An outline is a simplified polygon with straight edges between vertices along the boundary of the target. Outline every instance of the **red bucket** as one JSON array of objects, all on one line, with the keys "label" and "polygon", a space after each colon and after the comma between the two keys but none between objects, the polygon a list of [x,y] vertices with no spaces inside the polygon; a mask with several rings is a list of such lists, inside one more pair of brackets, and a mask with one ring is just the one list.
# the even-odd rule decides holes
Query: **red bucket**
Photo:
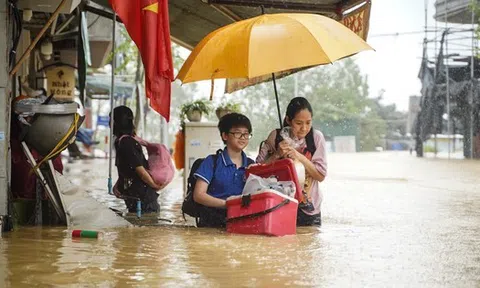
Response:
[{"label": "red bucket", "polygon": [[228,233],[249,234],[257,234],[275,236],[291,235],[296,234],[296,222],[298,205],[298,201],[279,192],[270,189],[262,190],[246,195],[233,196],[228,198],[226,203],[227,207],[227,224],[226,228]]}]

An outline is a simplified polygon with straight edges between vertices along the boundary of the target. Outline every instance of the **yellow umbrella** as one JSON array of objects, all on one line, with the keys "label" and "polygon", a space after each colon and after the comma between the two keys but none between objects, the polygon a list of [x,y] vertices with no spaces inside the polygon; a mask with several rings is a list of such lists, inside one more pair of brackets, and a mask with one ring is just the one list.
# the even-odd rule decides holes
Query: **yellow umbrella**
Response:
[{"label": "yellow umbrella", "polygon": [[[373,49],[362,39],[342,24],[327,17],[315,14],[284,14],[267,14],[233,23],[212,32],[203,39],[194,49],[180,70],[177,76],[183,83],[212,79],[233,78],[251,78],[291,69],[326,64],[362,51]],[[280,120],[281,115],[279,107],[274,74],[273,76],[278,111]]]}]

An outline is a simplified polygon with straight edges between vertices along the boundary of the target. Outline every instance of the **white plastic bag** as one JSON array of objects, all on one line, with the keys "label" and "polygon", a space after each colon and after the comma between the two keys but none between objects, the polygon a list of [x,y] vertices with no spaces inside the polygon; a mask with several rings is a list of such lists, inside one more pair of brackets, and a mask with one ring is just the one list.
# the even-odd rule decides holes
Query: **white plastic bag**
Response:
[{"label": "white plastic bag", "polygon": [[267,178],[263,178],[253,174],[250,174],[246,181],[244,188],[242,193],[243,195],[252,193],[260,190],[271,189],[293,198],[295,196],[296,190],[295,185],[293,181],[278,181],[275,177]]},{"label": "white plastic bag", "polygon": [[285,128],[284,126],[280,132],[280,136],[282,136],[283,140],[285,140],[289,146],[295,149],[297,149],[299,148],[299,144],[294,141],[290,136],[290,133],[291,127],[287,126]]}]

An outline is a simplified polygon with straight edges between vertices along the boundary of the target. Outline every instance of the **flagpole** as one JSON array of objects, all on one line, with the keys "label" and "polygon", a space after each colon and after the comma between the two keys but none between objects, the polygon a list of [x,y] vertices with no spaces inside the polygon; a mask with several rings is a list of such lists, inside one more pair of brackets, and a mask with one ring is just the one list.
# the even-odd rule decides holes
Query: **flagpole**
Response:
[{"label": "flagpole", "polygon": [[111,84],[110,107],[110,125],[109,148],[109,166],[108,189],[108,193],[113,195],[112,178],[112,163],[113,141],[113,130],[114,120],[113,122],[114,116],[114,93],[115,87],[114,83],[115,79],[116,59],[116,53],[115,55],[116,45],[116,14],[115,10],[113,14],[112,35],[112,57]]}]

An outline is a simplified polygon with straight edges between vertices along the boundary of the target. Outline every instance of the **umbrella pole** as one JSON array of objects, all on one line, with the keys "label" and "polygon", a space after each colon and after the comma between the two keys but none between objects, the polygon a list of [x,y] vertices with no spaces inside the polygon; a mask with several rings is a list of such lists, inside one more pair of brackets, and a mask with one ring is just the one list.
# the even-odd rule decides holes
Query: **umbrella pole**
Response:
[{"label": "umbrella pole", "polygon": [[114,116],[114,93],[115,87],[114,83],[115,79],[116,59],[115,51],[116,47],[116,11],[113,14],[112,49],[112,69],[111,73],[112,75],[111,84],[110,107],[110,124],[109,147],[109,165],[108,188],[108,193],[113,195],[112,176],[112,163],[113,141],[113,130],[114,120],[113,122]]},{"label": "umbrella pole", "polygon": [[276,79],[274,73],[272,73],[272,77],[273,83],[275,94],[277,109],[279,120],[280,128],[283,128],[283,124],[282,121],[280,108],[278,94],[276,83]]}]

